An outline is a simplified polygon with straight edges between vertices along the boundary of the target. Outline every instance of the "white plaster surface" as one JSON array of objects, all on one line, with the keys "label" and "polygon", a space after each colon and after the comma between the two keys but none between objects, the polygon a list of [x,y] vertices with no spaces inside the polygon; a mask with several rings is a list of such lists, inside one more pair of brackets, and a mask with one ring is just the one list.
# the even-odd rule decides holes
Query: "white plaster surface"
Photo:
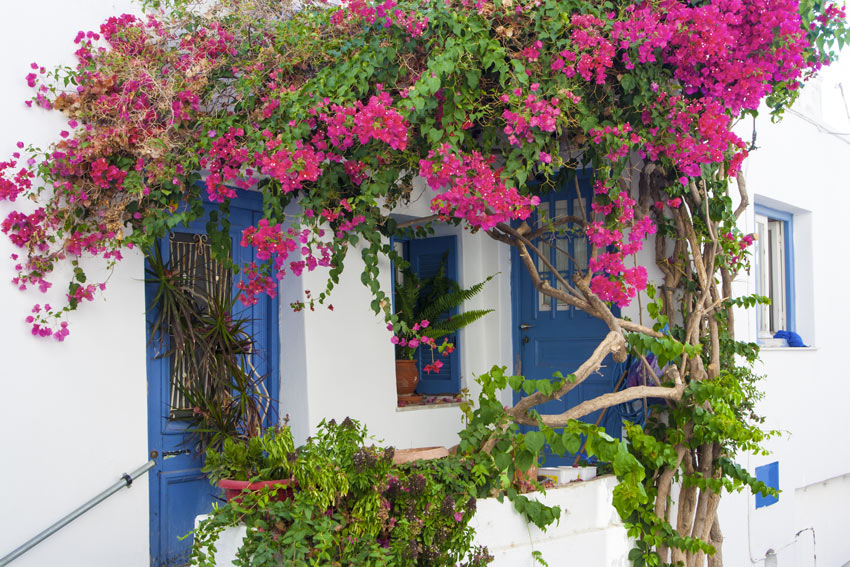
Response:
[{"label": "white plaster surface", "polygon": [[[31,337],[24,320],[33,304],[45,302],[41,293],[22,293],[9,283],[14,271],[10,255],[16,250],[4,234],[0,239],[0,352],[4,366],[0,374],[0,502],[0,557],[120,479],[120,475],[141,466],[148,459],[147,438],[143,272],[141,256],[132,253],[116,270],[109,283],[108,302],[99,298],[71,316],[71,334],[65,343]],[[0,100],[0,160],[10,157],[18,140],[45,145],[66,125],[59,114],[27,109],[23,102],[32,95],[24,79],[33,60],[48,67],[73,63],[74,37],[78,30],[97,29],[105,17],[132,9],[130,1],[66,2],[55,0],[30,0],[26,2],[3,2],[0,23],[0,76],[4,77]],[[130,490],[126,488],[13,563],[13,567],[60,565],[66,567],[149,566],[147,479],[143,476]],[[4,218],[15,206],[0,202],[0,217]],[[104,274],[94,266],[89,273],[96,280]]]},{"label": "white plaster surface", "polygon": [[[847,323],[849,312],[846,289],[850,273],[847,262],[847,211],[850,206],[850,183],[847,176],[850,159],[850,119],[840,86],[850,97],[850,54],[844,53],[838,64],[805,87],[800,100],[778,125],[771,124],[765,111],[756,123],[758,148],[743,164],[749,192],[754,201],[794,213],[797,330],[810,349],[763,348],[757,372],[766,376],[760,385],[766,396],[758,405],[758,412],[766,417],[765,428],[781,430],[784,435],[769,442],[770,456],[742,455],[738,461],[752,472],[758,466],[778,460],[781,495],[777,504],[756,509],[754,497],[745,493],[725,496],[720,505],[721,526],[725,535],[724,558],[726,565],[764,564],[767,550],[774,550],[779,567],[814,565],[812,527],[816,540],[817,564],[841,566],[850,561],[850,539],[848,535],[850,455],[844,439],[850,425],[846,402],[848,395]],[[756,341],[756,320],[753,312],[738,312],[735,329],[739,338]],[[735,293],[755,293],[754,278],[742,277],[735,284]],[[739,135],[749,140],[753,125],[749,119],[739,126]],[[752,208],[744,216],[743,227],[750,233],[754,225]]]},{"label": "white plaster surface", "polygon": [[[460,408],[455,405],[445,407],[397,408],[394,349],[383,319],[370,310],[371,292],[359,282],[363,265],[358,249],[348,253],[343,274],[330,299],[333,311],[319,305],[315,311],[292,312],[288,307],[291,302],[302,298],[306,289],[315,294],[324,289],[326,273],[321,271],[304,274],[301,278],[284,280],[280,319],[282,384],[281,415],[289,415],[296,442],[303,442],[323,419],[351,417],[363,422],[375,438],[400,448],[437,445],[453,446],[458,442],[457,432],[462,428]],[[482,234],[471,234],[453,227],[437,227],[436,236],[455,234],[458,238],[459,285],[468,287],[498,272],[479,295],[466,303],[463,309],[494,308],[494,312],[460,331],[461,385],[470,389],[472,397],[477,399],[478,389],[473,377],[499,364],[512,369],[511,355],[510,254],[506,247]],[[381,261],[383,290],[390,292],[390,270],[388,261]],[[427,210],[406,210],[414,216],[426,216]],[[425,200],[425,194],[414,203]]]}]

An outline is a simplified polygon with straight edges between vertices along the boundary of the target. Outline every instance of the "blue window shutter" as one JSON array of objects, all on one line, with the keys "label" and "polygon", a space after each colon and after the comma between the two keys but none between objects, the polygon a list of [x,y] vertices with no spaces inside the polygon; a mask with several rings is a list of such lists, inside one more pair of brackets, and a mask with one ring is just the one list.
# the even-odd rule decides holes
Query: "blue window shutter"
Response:
[{"label": "blue window shutter", "polygon": [[[457,334],[453,333],[445,338],[455,345],[455,350],[448,356],[443,356],[436,351],[432,352],[429,347],[420,347],[417,351],[418,368],[420,379],[417,392],[421,394],[457,394],[460,390],[460,364],[459,355],[460,349]],[[411,269],[421,280],[432,277],[437,273],[444,254],[448,252],[447,269],[447,276],[457,282],[457,236],[451,236],[409,240],[407,250]],[[423,368],[437,358],[444,363],[439,373],[426,373]],[[438,338],[436,343],[441,344],[444,338]]]},{"label": "blue window shutter", "polygon": [[[761,466],[755,468],[756,479],[764,483],[769,487],[779,491],[779,463],[777,461]],[[763,496],[759,493],[755,493],[756,500],[755,507],[758,508],[768,506],[778,502],[778,496]]]}]

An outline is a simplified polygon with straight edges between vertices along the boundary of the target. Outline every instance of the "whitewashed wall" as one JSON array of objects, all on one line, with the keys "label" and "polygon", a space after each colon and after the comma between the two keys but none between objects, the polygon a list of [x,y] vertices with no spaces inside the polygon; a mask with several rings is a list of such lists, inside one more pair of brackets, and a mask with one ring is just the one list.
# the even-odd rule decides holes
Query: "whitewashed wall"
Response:
[{"label": "whitewashed wall", "polygon": [[[796,304],[798,330],[809,349],[763,348],[758,371],[767,376],[761,384],[766,396],[758,406],[767,419],[766,427],[783,430],[786,434],[768,444],[771,456],[741,456],[741,463],[753,472],[755,467],[778,460],[781,493],[778,504],[755,509],[754,497],[744,494],[726,497],[721,504],[721,525],[726,536],[725,555],[726,565],[762,564],[770,548],[776,555],[777,566],[814,566],[812,527],[816,539],[817,565],[842,566],[850,562],[850,543],[847,528],[850,523],[850,456],[845,438],[850,425],[847,398],[850,392],[847,350],[848,305],[846,292],[850,275],[847,259],[847,212],[850,208],[850,117],[839,84],[850,98],[850,54],[845,53],[842,60],[804,88],[802,97],[779,125],[771,124],[766,116],[757,119],[757,149],[743,165],[749,191],[755,201],[794,213]],[[738,338],[756,339],[755,315],[739,314],[736,318]],[[737,293],[755,292],[754,278],[741,277],[736,283]],[[749,139],[753,124],[749,120],[739,126],[739,134]],[[754,217],[751,209],[745,219],[747,231],[753,231]]]},{"label": "whitewashed wall", "polygon": [[[778,504],[755,511],[752,496],[738,495],[726,498],[721,506],[728,566],[763,560],[768,549],[776,550],[779,565],[813,565],[811,527],[815,534],[820,565],[842,565],[850,560],[850,541],[843,526],[850,524],[850,454],[843,439],[850,423],[846,407],[848,368],[846,349],[848,271],[844,244],[850,198],[847,176],[850,159],[850,136],[836,136],[827,132],[850,132],[846,106],[837,85],[850,94],[850,66],[846,62],[806,88],[805,96],[779,127],[759,118],[757,150],[744,165],[750,192],[766,204],[782,203],[795,214],[798,328],[812,350],[763,350],[766,397],[761,406],[770,426],[792,433],[771,443],[772,457],[742,457],[749,468],[779,459],[782,495]],[[0,472],[0,556],[147,459],[147,437],[143,273],[141,257],[131,254],[112,275],[106,303],[99,299],[71,317],[72,333],[65,344],[30,337],[23,321],[31,304],[44,299],[37,294],[21,294],[11,285],[13,245],[0,237],[0,307],[4,316],[0,331],[4,368],[0,376],[0,449],[4,455]],[[282,414],[290,414],[297,438],[303,440],[323,418],[352,416],[365,422],[375,437],[400,447],[455,443],[461,419],[458,407],[396,409],[393,349],[382,321],[368,310],[369,292],[359,283],[360,259],[352,252],[346,272],[333,297],[334,311],[292,313],[287,306],[305,289],[320,290],[324,284],[322,272],[286,282],[281,302]],[[26,109],[23,102],[31,94],[24,80],[32,60],[48,66],[72,62],[73,37],[79,29],[95,29],[106,16],[132,9],[129,0],[78,2],[32,0],[5,3],[0,25],[0,73],[6,79],[0,97],[0,160],[11,154],[18,139],[45,145],[64,125],[58,114]],[[46,565],[83,566],[148,565],[148,483],[139,481],[14,563],[15,567]],[[502,272],[469,307],[495,306],[497,311],[463,332],[462,384],[472,388],[473,376],[496,364],[512,367],[509,250],[483,235],[458,232],[460,280],[466,287],[495,272]],[[738,316],[739,336],[755,338],[755,317]],[[415,217],[427,214],[427,190],[405,213]],[[736,285],[742,293],[755,290],[752,281],[743,277]],[[389,268],[384,266],[384,287],[389,290]],[[13,207],[2,202],[0,212],[3,218]],[[749,135],[750,123],[741,125],[741,135]]]},{"label": "whitewashed wall", "polygon": [[[281,306],[281,414],[289,414],[297,442],[305,439],[322,419],[351,417],[362,421],[377,439],[401,448],[437,445],[452,446],[458,442],[457,433],[462,427],[460,409],[456,406],[410,406],[398,409],[395,381],[395,352],[383,319],[370,311],[371,293],[359,282],[363,264],[358,249],[348,253],[345,271],[330,300],[334,311],[319,306],[315,311],[293,313],[288,306],[290,302],[301,298],[304,290],[319,291],[325,288],[325,272],[318,271],[298,279],[285,280]],[[495,312],[460,331],[462,387],[469,387],[474,398],[479,393],[473,377],[488,370],[495,364],[511,367],[510,255],[508,248],[484,235],[444,226],[437,228],[437,235],[458,234],[458,272],[460,285],[467,287],[499,272],[477,297],[465,304],[464,309],[494,308]],[[420,186],[418,198],[403,212],[403,219],[428,216],[430,212],[427,207],[431,191]],[[391,273],[388,262],[382,262],[382,287],[389,293]]]},{"label": "whitewashed wall", "polygon": [[[72,331],[65,343],[31,337],[24,321],[32,304],[45,300],[41,293],[22,293],[9,283],[13,274],[10,254],[17,251],[5,235],[0,238],[0,341],[3,367],[0,376],[0,480],[0,557],[119,479],[121,473],[135,469],[147,460],[147,436],[143,272],[141,257],[131,254],[111,278],[108,303],[99,299],[71,317]],[[66,124],[57,113],[26,109],[23,101],[32,95],[24,80],[32,60],[47,66],[73,63],[73,39],[78,30],[96,29],[107,16],[130,10],[130,1],[66,2],[55,0],[29,0],[25,2],[4,2],[0,26],[0,76],[4,77],[0,98],[0,160],[10,157],[18,140],[46,145]],[[82,567],[118,565],[133,567],[149,566],[147,481],[143,480],[121,492],[12,564],[16,567],[55,565]],[[4,218],[13,207],[7,202],[0,203],[0,217]]]}]

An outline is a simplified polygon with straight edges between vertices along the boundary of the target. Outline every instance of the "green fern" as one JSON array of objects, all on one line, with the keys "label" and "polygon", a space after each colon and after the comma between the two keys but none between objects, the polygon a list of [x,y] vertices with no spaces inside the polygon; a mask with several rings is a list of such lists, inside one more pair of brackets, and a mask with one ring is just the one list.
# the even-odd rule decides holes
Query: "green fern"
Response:
[{"label": "green fern", "polygon": [[479,294],[482,290],[485,284],[491,280],[494,276],[489,276],[487,279],[467,289],[460,289],[456,282],[452,282],[457,288],[437,297],[429,297],[430,301],[426,305],[420,312],[420,319],[436,320],[442,315],[447,313],[453,309],[460,307],[463,303]]},{"label": "green fern", "polygon": [[476,321],[485,315],[495,310],[492,309],[483,309],[481,310],[469,310],[450,317],[444,320],[440,320],[429,326],[423,334],[434,339],[450,334]]},{"label": "green fern", "polygon": [[[423,334],[434,339],[448,335],[474,322],[493,311],[493,309],[477,309],[451,315],[451,312],[461,307],[463,303],[478,295],[484,287],[495,275],[491,276],[467,289],[463,289],[453,280],[447,276],[447,253],[442,259],[436,274],[430,278],[422,280],[409,268],[402,269],[402,276],[395,287],[395,304],[397,316],[410,328],[424,320],[428,320],[430,324]],[[413,359],[415,349],[398,347],[400,357]]]}]

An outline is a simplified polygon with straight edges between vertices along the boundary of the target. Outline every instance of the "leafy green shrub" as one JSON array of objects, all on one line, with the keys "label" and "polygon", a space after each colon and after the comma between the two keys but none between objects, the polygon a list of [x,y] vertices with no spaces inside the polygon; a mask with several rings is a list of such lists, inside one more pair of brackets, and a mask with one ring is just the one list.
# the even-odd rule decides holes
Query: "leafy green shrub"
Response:
[{"label": "leafy green shrub", "polygon": [[[394,449],[366,445],[366,428],[347,418],[343,423],[322,422],[316,435],[297,451],[291,467],[297,485],[293,498],[282,502],[271,498],[274,488],[245,494],[241,502],[231,501],[217,508],[196,530],[192,556],[193,563],[201,567],[215,566],[215,540],[225,527],[245,523],[247,531],[235,563],[244,567],[280,566],[374,565],[447,567],[484,565],[491,559],[486,550],[472,545],[473,531],[469,524],[479,494],[489,491],[489,483],[473,474],[474,459],[457,456],[431,461],[398,465],[393,464]],[[238,463],[249,461],[260,446],[257,441],[243,449],[225,448],[222,454],[212,453],[213,459],[233,456]],[[256,465],[252,470],[263,473]]]},{"label": "leafy green shrub", "polygon": [[289,427],[268,428],[262,436],[250,437],[244,442],[230,438],[224,440],[221,452],[210,446],[206,452],[205,464],[202,470],[214,485],[221,479],[246,481],[255,478],[270,480],[288,479],[293,475],[291,463],[295,456],[293,439]]}]

